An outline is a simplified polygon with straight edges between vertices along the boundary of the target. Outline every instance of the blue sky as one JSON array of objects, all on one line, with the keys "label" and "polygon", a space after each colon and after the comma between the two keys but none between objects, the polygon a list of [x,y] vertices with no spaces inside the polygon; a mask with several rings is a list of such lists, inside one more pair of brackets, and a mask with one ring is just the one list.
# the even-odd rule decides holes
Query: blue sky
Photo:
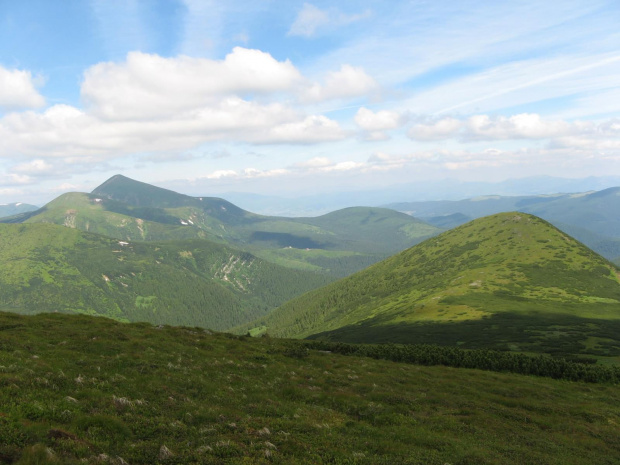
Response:
[{"label": "blue sky", "polygon": [[0,203],[25,201],[42,204],[65,191],[89,191],[116,173],[195,195],[247,192],[281,195],[378,188],[401,183],[451,178],[467,181],[493,181],[537,175],[572,177],[620,175],[620,5],[614,0],[503,1],[322,1],[84,0],[0,0]]}]

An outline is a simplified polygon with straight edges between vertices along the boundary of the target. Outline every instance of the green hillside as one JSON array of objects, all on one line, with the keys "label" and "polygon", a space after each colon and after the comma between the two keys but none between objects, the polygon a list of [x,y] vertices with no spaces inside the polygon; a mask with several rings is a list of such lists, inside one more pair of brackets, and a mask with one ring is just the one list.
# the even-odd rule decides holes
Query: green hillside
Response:
[{"label": "green hillside", "polygon": [[406,214],[387,209],[363,207],[345,209],[315,218],[288,218],[261,216],[241,209],[223,199],[208,197],[191,197],[117,175],[96,188],[91,194],[77,193],[64,194],[36,212],[18,216],[2,222],[53,223],[105,235],[126,241],[143,241],[203,238],[240,248],[269,261],[294,269],[319,272],[336,277],[347,276],[441,231]]},{"label": "green hillside", "polygon": [[246,253],[204,240],[157,242],[126,242],[51,224],[0,224],[0,309],[23,313],[54,312],[82,313],[107,316],[125,321],[148,321],[156,323],[187,324],[220,329],[225,329],[263,315],[290,298],[326,283],[326,278],[316,274],[287,269],[270,263]]},{"label": "green hillside", "polygon": [[423,465],[585,464],[610,465],[619,463],[620,394],[616,386],[440,366],[422,366],[311,350],[287,340],[236,337],[192,328],[153,327],[147,324],[122,324],[108,319],[83,316],[49,314],[26,317],[0,312],[0,464],[130,464],[134,465],[179,464],[258,464]]},{"label": "green hillside", "polygon": [[578,242],[537,217],[515,212],[495,215],[476,220],[424,242],[356,274],[294,299],[256,323],[254,331],[266,330],[272,335],[291,337],[317,337],[343,341],[372,342],[438,343],[474,348],[489,348],[535,352],[620,356],[620,285],[617,268]]},{"label": "green hillside", "polygon": [[27,218],[22,222],[31,224],[42,223],[56,224],[85,231],[116,238],[125,241],[149,241],[200,238],[206,238],[218,241],[217,237],[197,228],[190,228],[183,226],[177,218],[169,217],[166,222],[158,221],[152,221],[139,217],[147,215],[134,216],[117,212],[107,209],[102,200],[90,194],[80,193],[66,193],[55,199],[38,211],[36,215]]}]

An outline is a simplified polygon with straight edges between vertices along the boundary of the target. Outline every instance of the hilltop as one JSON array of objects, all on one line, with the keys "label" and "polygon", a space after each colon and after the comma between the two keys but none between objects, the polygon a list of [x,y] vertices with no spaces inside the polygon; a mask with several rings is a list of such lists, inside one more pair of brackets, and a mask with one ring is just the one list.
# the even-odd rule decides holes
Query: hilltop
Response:
[{"label": "hilltop", "polygon": [[606,356],[620,356],[620,284],[615,266],[540,218],[525,214],[512,212],[482,218],[439,235],[351,276],[294,299],[254,324],[254,332],[266,331],[276,336],[324,338],[332,340],[360,342],[381,342],[434,343],[476,348],[496,348],[526,352],[585,353]]},{"label": "hilltop", "polygon": [[85,316],[50,314],[27,317],[0,312],[0,463],[151,465],[159,463],[243,464],[241,463],[411,465],[536,463],[542,465],[592,463],[610,465],[620,460],[616,426],[620,420],[618,387],[469,369],[437,366],[428,367],[308,349],[289,340],[238,337],[191,328],[155,327],[148,324],[122,324],[108,319]]},{"label": "hilltop", "polygon": [[439,227],[452,228],[476,218],[516,210],[535,215],[544,219],[576,238],[598,253],[609,259],[613,259],[620,255],[620,187],[613,187],[602,190],[567,194],[520,196],[506,196],[490,195],[455,201],[432,201],[392,203],[385,207],[412,214],[424,221]]},{"label": "hilltop", "polygon": [[205,240],[154,242],[135,242],[123,241],[51,224],[0,224],[0,309],[23,313],[57,312],[101,315],[125,321],[147,321],[159,323],[196,325],[223,330],[266,314],[278,305],[295,296],[326,283],[328,279],[314,273],[292,270],[267,262],[247,253]]},{"label": "hilltop", "polygon": [[434,227],[403,213],[383,208],[363,207],[349,208],[314,218],[290,218],[263,216],[246,211],[223,199],[212,197],[191,197],[117,175],[109,179],[90,193],[70,193],[62,195],[39,210],[14,217],[2,222],[53,223],[112,237],[125,241],[153,241],[202,238],[244,250],[264,259],[294,269],[319,272],[336,278],[350,274],[440,232],[439,228]]}]

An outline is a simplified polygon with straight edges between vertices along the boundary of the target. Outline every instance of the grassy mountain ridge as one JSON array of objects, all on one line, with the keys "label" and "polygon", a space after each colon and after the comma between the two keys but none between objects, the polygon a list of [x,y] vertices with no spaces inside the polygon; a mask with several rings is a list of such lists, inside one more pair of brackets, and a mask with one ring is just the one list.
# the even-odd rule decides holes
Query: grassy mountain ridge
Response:
[{"label": "grassy mountain ridge", "polygon": [[1,224],[0,229],[0,309],[22,313],[55,312],[85,313],[106,316],[126,321],[145,321],[174,324],[187,324],[224,329],[255,318],[294,296],[325,283],[327,278],[315,274],[296,271],[273,265],[249,254],[204,240],[194,240],[159,242],[126,242],[51,224]]},{"label": "grassy mountain ridge", "polygon": [[613,259],[620,254],[620,186],[597,191],[568,194],[508,197],[504,196],[483,196],[457,201],[440,201],[402,202],[385,205],[389,208],[409,213],[429,223],[439,227],[454,227],[476,218],[503,212],[516,210],[535,215],[544,219],[577,238],[589,247],[609,259]]},{"label": "grassy mountain ridge", "polygon": [[45,464],[163,464],[167,463],[238,464],[247,463],[380,465],[403,464],[420,465],[467,464],[496,465],[508,463],[551,465],[592,463],[611,465],[620,460],[617,426],[620,422],[620,400],[617,387],[441,366],[428,367],[310,350],[305,352],[290,341],[266,338],[242,338],[190,328],[154,327],[147,324],[122,324],[108,319],[74,315],[47,314],[27,317],[0,312],[0,464]]},{"label": "grassy mountain ridge", "polygon": [[143,240],[168,240],[194,238],[204,238],[245,250],[266,260],[295,269],[321,272],[336,277],[345,276],[435,234],[441,230],[402,213],[387,209],[364,207],[346,209],[316,218],[288,218],[264,216],[245,211],[225,200],[211,197],[191,197],[117,175],[105,182],[90,194],[78,193],[63,194],[35,213],[13,218],[9,222],[54,223],[130,241]]},{"label": "grassy mountain ridge", "polygon": [[128,208],[125,213],[110,210],[106,208],[101,199],[87,193],[66,193],[53,200],[44,207],[34,216],[27,218],[23,223],[44,223],[55,224],[129,241],[149,241],[200,238],[204,238],[217,241],[217,237],[197,228],[188,228],[181,224],[179,220],[162,212],[155,217],[161,221],[151,221],[139,217],[149,215],[132,216]]},{"label": "grassy mountain ridge", "polygon": [[255,324],[266,328],[270,334],[288,337],[320,337],[353,342],[393,342],[458,344],[464,347],[487,347],[536,352],[586,353],[615,356],[620,355],[620,339],[615,332],[620,323],[620,284],[616,267],[545,221],[530,215],[513,212],[482,218],[437,236],[353,275],[301,296],[287,303]]}]

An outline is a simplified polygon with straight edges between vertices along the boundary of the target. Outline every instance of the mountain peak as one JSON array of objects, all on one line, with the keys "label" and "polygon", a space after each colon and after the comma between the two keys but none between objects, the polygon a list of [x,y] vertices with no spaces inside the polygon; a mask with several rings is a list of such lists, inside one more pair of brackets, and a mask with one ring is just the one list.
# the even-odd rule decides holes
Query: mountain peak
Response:
[{"label": "mountain peak", "polygon": [[[320,337],[349,342],[385,342],[457,344],[469,348],[500,348],[537,352],[554,350],[578,353],[585,349],[588,338],[606,337],[609,325],[620,324],[620,284],[616,267],[539,217],[519,212],[510,212],[477,219],[426,241],[351,276],[288,302],[261,322],[272,335],[291,337]],[[579,333],[570,341],[557,337],[557,331],[574,331],[576,326]]]},{"label": "mountain peak", "polygon": [[158,187],[117,174],[106,181],[92,191],[92,195],[126,203],[137,206],[144,207],[177,207],[195,203],[195,198],[177,193],[170,190]]}]

